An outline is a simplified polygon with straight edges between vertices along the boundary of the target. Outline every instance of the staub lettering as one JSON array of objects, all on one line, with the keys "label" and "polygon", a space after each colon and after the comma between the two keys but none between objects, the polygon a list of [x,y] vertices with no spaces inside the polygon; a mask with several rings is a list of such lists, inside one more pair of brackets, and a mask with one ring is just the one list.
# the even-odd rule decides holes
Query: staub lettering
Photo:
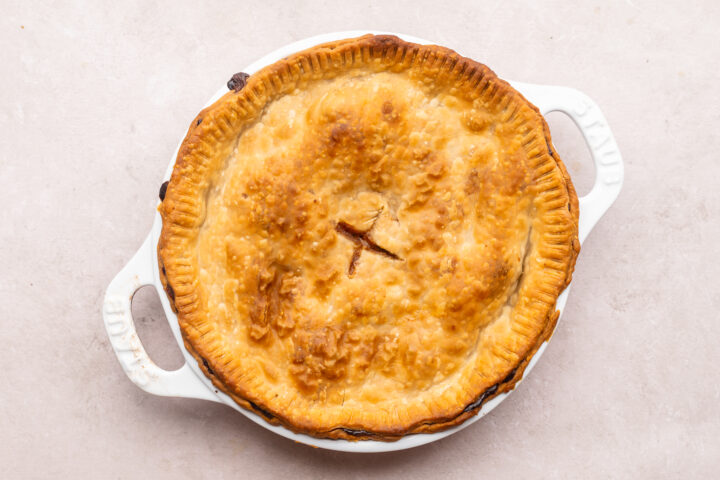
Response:
[{"label": "staub lettering", "polygon": [[599,117],[595,109],[591,103],[583,100],[578,100],[572,110],[575,115],[580,126],[585,131],[586,139],[592,151],[593,156],[597,162],[597,173],[598,177],[604,184],[609,185],[618,184],[621,180],[621,176],[619,172],[621,162],[618,149],[611,137],[609,128]]},{"label": "staub lettering", "polygon": [[119,297],[106,299],[105,306],[106,320],[110,339],[116,351],[123,368],[132,381],[142,387],[148,385],[150,381],[144,363],[146,356],[138,353],[142,351],[142,346],[137,335],[132,328],[128,317],[130,310],[129,302]]}]

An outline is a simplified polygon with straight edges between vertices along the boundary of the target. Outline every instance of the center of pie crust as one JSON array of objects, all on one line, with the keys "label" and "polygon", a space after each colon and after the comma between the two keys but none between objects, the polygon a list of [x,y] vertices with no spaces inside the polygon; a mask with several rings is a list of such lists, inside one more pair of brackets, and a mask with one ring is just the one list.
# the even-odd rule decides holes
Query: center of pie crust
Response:
[{"label": "center of pie crust", "polygon": [[241,134],[221,173],[212,182],[197,248],[203,302],[212,306],[227,349],[254,361],[265,384],[293,385],[304,395],[340,405],[349,400],[381,402],[413,391],[444,388],[470,363],[488,324],[505,321],[519,283],[531,231],[532,183],[520,140],[503,132],[504,111],[498,106],[471,103],[404,73],[357,71],[357,75],[317,82],[272,102],[260,119]]},{"label": "center of pie crust", "polygon": [[400,258],[395,254],[380,246],[375,243],[370,234],[377,218],[377,216],[371,227],[366,230],[359,229],[343,221],[338,222],[335,227],[336,231],[353,242],[354,246],[353,253],[348,268],[348,275],[351,276],[355,273],[355,269],[363,251],[367,250],[374,253],[383,255],[394,260],[400,260]]}]

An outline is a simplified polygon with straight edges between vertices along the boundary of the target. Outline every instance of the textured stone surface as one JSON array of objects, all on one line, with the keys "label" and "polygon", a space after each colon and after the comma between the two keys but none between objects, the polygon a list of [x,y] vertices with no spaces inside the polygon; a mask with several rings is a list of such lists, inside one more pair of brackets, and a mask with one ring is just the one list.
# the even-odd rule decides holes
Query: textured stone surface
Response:
[{"label": "textured stone surface", "polygon": [[[720,116],[718,91],[720,8],[718,2],[582,2],[475,2],[463,0],[437,10],[438,2],[281,2],[269,0],[252,4],[183,2],[160,4],[149,2],[6,2],[0,21],[0,203],[0,319],[4,366],[0,371],[0,460],[4,478],[64,477],[113,478],[359,478],[384,474],[396,478],[712,478],[720,466],[720,266],[718,261],[720,228]],[[447,439],[418,449],[370,457],[317,450],[289,442],[255,425],[227,407],[202,401],[161,398],[145,394],[126,379],[109,347],[100,316],[104,288],[141,243],[150,225],[162,174],[179,139],[203,103],[243,65],[288,42],[319,33],[367,27],[410,33],[452,47],[492,67],[502,78],[577,87],[598,102],[608,119],[626,161],[626,183],[619,200],[584,244],[566,313],[542,361],[513,395],[482,421]],[[179,365],[158,300],[143,290],[134,309],[143,335],[162,366]],[[556,145],[584,192],[593,180],[587,153],[568,120],[550,116]]]}]

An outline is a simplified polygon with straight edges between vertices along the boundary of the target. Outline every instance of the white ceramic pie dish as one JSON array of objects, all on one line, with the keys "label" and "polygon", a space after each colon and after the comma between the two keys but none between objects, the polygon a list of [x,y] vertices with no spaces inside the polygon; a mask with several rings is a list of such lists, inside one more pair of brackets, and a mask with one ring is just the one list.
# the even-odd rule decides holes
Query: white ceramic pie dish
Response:
[{"label": "white ceramic pie dish", "polygon": [[[237,410],[256,423],[282,436],[298,442],[326,449],[353,452],[381,452],[407,449],[439,440],[467,427],[489,412],[505,399],[510,392],[502,394],[486,402],[476,416],[455,427],[437,433],[409,435],[393,442],[320,439],[293,432],[281,426],[271,425],[259,416],[237,405],[229,396],[217,390],[199,368],[196,361],[184,347],[179,326],[160,282],[157,258],[157,244],[163,221],[156,211],[153,227],[140,248],[129,262],[114,278],[107,289],[103,307],[103,317],[110,341],[119,361],[128,377],[139,387],[151,394],[202,399],[223,403]],[[544,114],[556,111],[564,113],[572,119],[583,135],[591,152],[595,167],[596,178],[591,192],[579,199],[579,239],[582,244],[596,223],[616,199],[623,183],[623,162],[616,143],[604,117],[595,103],[579,91],[570,88],[509,82]],[[185,364],[179,370],[167,371],[158,367],[149,357],[137,335],[131,311],[131,300],[136,290],[149,284],[156,288],[174,336],[185,358]],[[252,74],[264,67],[292,53],[329,41],[360,36],[367,33],[396,35],[407,41],[422,44],[436,44],[413,36],[388,32],[366,31],[347,31],[321,35],[294,42],[271,53],[248,66],[237,70]],[[547,341],[538,350],[527,366],[524,375],[529,373],[547,346]],[[569,285],[557,300],[557,309],[562,313],[570,290]],[[179,145],[172,157],[164,179],[169,179],[179,149]],[[225,86],[213,96],[206,106],[211,104],[228,91]]]}]

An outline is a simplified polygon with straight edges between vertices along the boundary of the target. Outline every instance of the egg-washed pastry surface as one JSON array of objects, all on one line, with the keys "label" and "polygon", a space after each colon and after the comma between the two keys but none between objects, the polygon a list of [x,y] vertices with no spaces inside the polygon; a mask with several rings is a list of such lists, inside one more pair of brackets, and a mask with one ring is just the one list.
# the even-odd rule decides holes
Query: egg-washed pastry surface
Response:
[{"label": "egg-washed pastry surface", "polygon": [[548,128],[538,110],[486,67],[442,47],[413,45],[392,36],[368,36],[321,45],[288,57],[248,77],[235,75],[231,91],[192,121],[160,208],[164,223],[159,246],[161,277],[175,309],[187,347],[216,386],[267,420],[317,437],[392,440],[409,433],[432,432],[455,425],[475,414],[486,399],[512,388],[537,347],[553,333],[556,299],[569,282],[577,253],[577,198],[563,164],[552,149]]}]

